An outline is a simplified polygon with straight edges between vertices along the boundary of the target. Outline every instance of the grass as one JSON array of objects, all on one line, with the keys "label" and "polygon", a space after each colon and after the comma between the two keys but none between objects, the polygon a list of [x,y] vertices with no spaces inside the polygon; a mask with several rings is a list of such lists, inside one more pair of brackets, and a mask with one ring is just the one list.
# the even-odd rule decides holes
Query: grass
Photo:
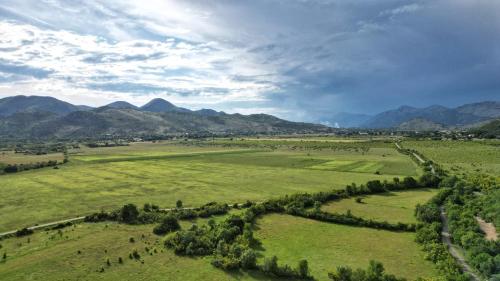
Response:
[{"label": "grass", "polygon": [[[295,139],[279,140],[274,139],[234,141],[226,139],[209,142],[184,142],[136,143],[129,146],[91,149],[84,147],[70,151],[70,162],[57,169],[41,169],[0,176],[2,195],[0,199],[0,232],[22,227],[28,225],[61,219],[106,209],[115,209],[128,202],[138,204],[151,203],[164,207],[172,207],[179,198],[185,207],[196,206],[212,201],[232,203],[253,200],[257,201],[298,192],[314,192],[342,188],[353,182],[360,184],[369,180],[421,175],[418,166],[407,157],[396,152],[392,144],[381,141],[352,141],[323,138],[304,141]],[[108,222],[104,223],[82,223],[59,231],[39,231],[28,237],[12,238],[1,241],[0,255],[6,252],[9,258],[0,264],[0,280],[259,280],[269,279],[255,272],[237,272],[227,273],[211,266],[209,258],[193,258],[176,256],[172,251],[164,249],[162,238],[152,234],[153,225],[126,225]],[[280,263],[287,263],[295,267],[299,259],[306,258],[314,276],[321,280],[327,280],[327,273],[339,265],[366,268],[371,258],[383,262],[388,272],[411,279],[436,276],[432,265],[423,260],[423,255],[414,242],[414,234],[385,231],[324,223],[290,216],[272,214],[258,220],[255,236],[263,242],[259,251],[262,255],[278,255]],[[390,196],[366,196],[363,211],[371,215],[375,214],[407,217],[416,202],[431,196],[432,190],[399,192]],[[209,219],[197,219],[190,221],[181,221],[181,227],[186,228],[193,224],[205,224]],[[141,261],[132,260],[127,257],[135,249],[141,254]],[[351,204],[347,199],[332,204]],[[242,210],[231,210],[230,214],[238,214]],[[226,216],[220,216],[213,219],[220,221]],[[131,236],[136,240],[133,244],[128,240]],[[118,263],[119,256],[124,260],[123,264]]]},{"label": "grass", "polygon": [[414,212],[416,205],[425,203],[437,193],[438,189],[418,189],[420,190],[415,190],[396,192],[391,192],[383,194],[366,196],[362,197],[362,203],[357,203],[354,198],[346,199],[332,202],[322,207],[323,211],[335,213],[346,213],[349,209],[353,215],[369,219],[380,221],[387,221],[392,223],[396,223],[400,222],[405,223],[416,223],[416,219],[414,216]]},{"label": "grass", "polygon": [[[74,150],[69,163],[61,166],[59,170],[49,169],[41,169],[0,176],[2,195],[0,199],[0,232],[40,223],[83,215],[103,209],[108,210],[130,202],[140,205],[149,202],[164,207],[175,206],[175,202],[179,199],[187,206],[196,206],[212,201],[232,203],[250,200],[260,200],[298,192],[314,192],[344,187],[353,182],[360,184],[373,179],[391,179],[396,176],[416,175],[417,166],[408,158],[398,153],[392,148],[371,148],[367,151],[339,150],[314,150],[298,151],[291,149],[270,150],[214,147],[186,146],[174,145],[169,143],[147,144],[143,143],[126,147],[84,149],[77,154]],[[381,162],[381,176],[354,168],[341,171],[317,169],[313,166],[333,161],[343,161],[349,159],[356,161]]]},{"label": "grass", "polygon": [[404,147],[415,149],[428,158],[442,165],[444,169],[451,170],[454,174],[465,173],[483,173],[498,177],[500,173],[500,141],[496,140],[484,141],[406,141],[402,143]]},{"label": "grass", "polygon": [[[10,281],[19,280],[215,280],[267,280],[256,273],[227,273],[211,266],[209,258],[193,258],[176,256],[173,252],[164,248],[161,237],[155,236],[152,232],[153,225],[143,225],[135,226],[112,223],[97,223],[95,224],[80,224],[63,230],[61,235],[56,231],[38,232],[28,237],[8,239],[0,242],[2,246],[0,253],[6,252],[8,256],[6,262],[0,262],[0,280]],[[135,248],[141,256],[141,261],[129,260],[129,255]],[[123,258],[123,265],[118,262],[119,256]],[[130,237],[134,237],[135,243],[129,242]],[[105,262],[110,259],[110,266]],[[149,253],[144,249],[149,247]],[[100,272],[102,267],[105,272]]]},{"label": "grass", "polygon": [[20,153],[16,153],[13,151],[0,151],[0,163],[7,164],[26,164],[33,163],[51,161],[49,160],[63,161],[64,157],[63,153],[53,153],[41,155],[33,155]]},{"label": "grass", "polygon": [[346,265],[356,268],[366,268],[371,260],[376,260],[382,262],[387,272],[411,280],[421,277],[429,277],[438,276],[432,264],[424,259],[424,255],[415,242],[413,233],[406,233],[394,232],[326,223],[285,215],[272,214],[264,217],[257,222],[258,231],[254,234],[262,243],[260,253],[264,256],[276,255],[280,264],[285,263],[294,266],[302,259],[307,259],[312,274],[319,280],[328,280],[327,274],[340,265]]}]

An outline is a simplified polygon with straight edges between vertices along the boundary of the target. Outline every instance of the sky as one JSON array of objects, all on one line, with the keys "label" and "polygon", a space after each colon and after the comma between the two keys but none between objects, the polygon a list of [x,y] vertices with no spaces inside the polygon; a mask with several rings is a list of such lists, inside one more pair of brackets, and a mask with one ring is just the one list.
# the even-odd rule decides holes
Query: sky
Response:
[{"label": "sky", "polygon": [[76,104],[99,106],[121,99],[140,106],[154,98],[163,98],[177,105],[193,109],[210,108],[231,113],[267,113],[291,120],[324,122],[339,112],[373,114],[402,105],[421,107],[437,104],[453,107],[464,103],[500,99],[500,1],[484,0],[443,0],[421,1],[371,0],[254,0],[250,1],[224,0],[143,1],[89,0],[0,0],[0,98],[19,94],[51,96]]}]

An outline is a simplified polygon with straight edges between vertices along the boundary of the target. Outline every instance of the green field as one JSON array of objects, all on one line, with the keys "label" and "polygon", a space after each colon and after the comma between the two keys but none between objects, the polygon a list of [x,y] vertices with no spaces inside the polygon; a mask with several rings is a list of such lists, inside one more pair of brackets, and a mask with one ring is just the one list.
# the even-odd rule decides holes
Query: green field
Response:
[{"label": "green field", "polygon": [[327,276],[328,272],[334,271],[337,266],[346,265],[356,268],[366,268],[371,260],[376,260],[382,262],[387,272],[411,280],[421,277],[427,277],[438,276],[432,264],[424,259],[424,255],[415,242],[413,233],[394,232],[326,223],[285,215],[274,214],[265,216],[257,222],[257,230],[255,235],[262,243],[260,253],[264,256],[276,255],[279,263],[284,263],[294,266],[302,259],[307,259],[312,273],[319,280],[328,280]]},{"label": "green field", "polygon": [[[63,230],[61,236],[57,231],[39,232],[29,236],[30,242],[27,237],[8,239],[0,242],[2,246],[0,253],[6,252],[8,256],[6,262],[0,262],[0,280],[125,280],[268,280],[256,273],[249,274],[239,272],[227,273],[210,266],[210,258],[198,258],[180,257],[164,248],[160,238],[152,233],[153,225],[144,225],[134,226],[111,223],[98,223],[96,224],[80,224]],[[141,256],[141,261],[131,260],[128,256],[135,248]],[[123,264],[117,263],[120,256],[123,260]],[[129,242],[130,237],[135,239],[134,243]],[[102,266],[105,272],[99,272]],[[108,258],[111,265],[106,264]],[[149,247],[149,253],[144,249]]]},{"label": "green field", "polygon": [[0,151],[0,164],[25,164],[41,162],[51,161],[63,161],[64,157],[63,153],[52,153],[41,155],[34,155],[30,154],[16,153],[13,151]]},{"label": "green field", "polygon": [[[174,206],[176,200],[181,199],[186,206],[197,206],[211,201],[228,202],[243,202],[247,200],[259,200],[299,192],[312,192],[344,187],[353,182],[360,184],[373,179],[391,179],[395,176],[417,175],[419,169],[409,158],[388,147],[373,147],[368,150],[360,151],[341,149],[315,150],[276,149],[186,145],[180,145],[169,143],[153,144],[142,143],[124,147],[85,149],[70,152],[70,163],[61,166],[58,170],[47,168],[0,176],[2,192],[0,199],[0,232],[35,224],[86,214],[104,209],[109,210],[130,202],[140,205],[149,202],[164,207]],[[359,166],[345,167],[339,170],[331,169],[320,169],[316,167],[332,162],[349,160],[357,162],[365,161],[378,164],[380,176]]]},{"label": "green field", "polygon": [[352,214],[359,217],[381,221],[387,221],[391,223],[396,223],[400,222],[405,223],[416,223],[416,219],[414,215],[414,211],[417,204],[423,204],[433,197],[439,191],[436,189],[422,189],[418,190],[414,190],[397,192],[392,192],[376,195],[362,196],[362,203],[357,203],[354,198],[340,200],[328,203],[322,207],[323,211],[335,213],[346,213],[349,209]]},{"label": "green field", "polygon": [[455,174],[470,173],[483,173],[498,177],[500,174],[500,142],[495,140],[488,141],[403,141],[403,147],[415,149],[421,153],[426,157],[440,164],[443,168],[451,171]]},{"label": "green field", "polygon": [[[362,184],[370,180],[391,180],[395,177],[418,176],[423,172],[409,157],[397,152],[391,142],[356,139],[350,143],[347,139],[320,138],[306,140],[290,139],[254,139],[244,140],[218,139],[210,141],[173,141],[154,143],[134,143],[128,146],[70,149],[69,154],[70,162],[56,169],[45,168],[0,176],[2,195],[0,199],[0,232],[35,224],[83,215],[101,210],[116,209],[127,203],[143,204],[151,203],[164,207],[172,207],[179,198],[185,206],[197,206],[212,201],[233,203],[251,200],[257,201],[300,192],[315,192],[342,188],[351,183]],[[211,258],[193,258],[178,256],[164,248],[162,238],[152,234],[153,225],[128,225],[110,222],[106,223],[81,223],[63,230],[39,231],[27,237],[3,239],[0,254],[7,253],[7,260],[0,263],[0,280],[114,280],[270,280],[257,272],[225,272],[210,265]],[[286,263],[294,267],[300,259],[308,259],[312,275],[321,280],[326,280],[328,272],[340,265],[366,268],[370,259],[382,262],[389,273],[408,278],[436,276],[433,266],[425,261],[412,233],[387,231],[325,223],[284,215],[273,214],[258,218],[254,236],[263,243],[257,247],[260,263],[265,256],[278,255],[280,265]],[[413,213],[414,204],[428,200],[436,192],[429,190],[414,190],[383,195],[366,196],[362,205],[350,200],[336,201],[322,207],[325,211],[344,212],[349,208],[354,215],[397,222],[414,222]],[[185,229],[192,224],[206,224],[207,218],[180,222]],[[132,260],[127,257],[135,248],[141,254],[141,261]],[[243,210],[231,210],[229,214],[239,214]],[[217,216],[214,221],[221,221],[226,216]],[[130,237],[136,238],[134,244],[129,241]],[[123,258],[123,265],[118,262],[119,256]]]}]

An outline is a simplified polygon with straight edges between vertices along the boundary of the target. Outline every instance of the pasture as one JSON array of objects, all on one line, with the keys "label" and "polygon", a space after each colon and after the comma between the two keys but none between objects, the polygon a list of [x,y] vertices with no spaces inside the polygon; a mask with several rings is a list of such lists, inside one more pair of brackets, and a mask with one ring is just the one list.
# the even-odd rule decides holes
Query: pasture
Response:
[{"label": "pasture", "polygon": [[[164,248],[161,237],[152,234],[153,225],[137,225],[133,226],[113,223],[93,223],[91,224],[80,224],[64,229],[60,232],[55,230],[44,232],[38,232],[28,237],[6,239],[0,242],[2,246],[0,253],[6,252],[8,256],[6,262],[0,262],[0,280],[109,280],[236,280],[268,280],[260,275],[241,273],[227,273],[211,266],[209,258],[193,258],[176,256],[173,252]],[[128,255],[136,249],[140,256],[140,260],[130,259]],[[121,256],[123,263],[118,263]],[[130,243],[131,236],[135,242]],[[109,258],[110,265],[106,264]],[[187,227],[187,222],[182,225]]]},{"label": "pasture", "polygon": [[[215,145],[211,142],[180,144],[176,142],[160,143],[140,143],[122,147],[70,150],[70,162],[57,169],[45,168],[0,176],[2,195],[0,199],[0,232],[40,223],[91,213],[102,209],[107,210],[117,208],[126,203],[144,204],[153,203],[162,207],[173,207],[178,199],[182,200],[185,206],[197,206],[212,201],[232,203],[259,200],[300,192],[314,192],[345,187],[352,182],[360,184],[373,179],[383,180],[419,174],[418,167],[407,157],[398,153],[386,143],[355,143],[356,149],[345,143],[329,143],[329,149],[313,149],[314,142],[307,142],[307,147],[292,148],[287,146],[277,149],[262,147],[238,147]],[[361,164],[329,167],[332,162],[344,163],[348,160]],[[363,163],[377,163],[371,167]]]},{"label": "pasture", "polygon": [[16,153],[13,151],[0,151],[0,164],[27,164],[40,162],[55,161],[63,161],[64,157],[63,153],[52,153],[40,155],[28,154],[20,153]]},{"label": "pasture", "polygon": [[411,280],[421,277],[432,277],[438,276],[432,264],[424,259],[424,254],[414,240],[414,233],[394,232],[320,222],[286,215],[272,214],[263,217],[257,221],[255,235],[262,243],[260,247],[260,255],[269,257],[275,254],[278,258],[278,263],[295,266],[300,259],[307,259],[312,274],[319,280],[328,280],[327,274],[340,265],[346,265],[356,268],[366,268],[371,260],[376,260],[382,262],[387,272]]},{"label": "pasture", "polygon": [[425,141],[403,141],[403,147],[415,149],[421,153],[426,157],[442,165],[444,169],[450,170],[454,174],[464,174],[483,173],[498,177],[500,174],[500,162],[497,160],[500,159],[500,142],[496,140],[482,141],[433,141],[427,140]]},{"label": "pasture", "polygon": [[322,207],[323,211],[334,213],[345,213],[349,210],[355,216],[380,221],[387,221],[391,223],[416,223],[416,219],[414,215],[414,211],[417,204],[424,204],[439,192],[437,189],[420,189],[418,190],[412,190],[396,192],[390,192],[376,195],[362,196],[362,203],[356,202],[355,198],[346,199],[330,202]]}]

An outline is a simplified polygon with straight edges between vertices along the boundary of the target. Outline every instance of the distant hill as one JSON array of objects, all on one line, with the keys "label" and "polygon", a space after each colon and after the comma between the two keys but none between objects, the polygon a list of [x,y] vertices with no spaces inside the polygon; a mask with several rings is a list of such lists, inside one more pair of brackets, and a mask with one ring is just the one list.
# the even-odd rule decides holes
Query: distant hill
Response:
[{"label": "distant hill", "polygon": [[218,116],[224,114],[223,112],[219,112],[211,109],[199,109],[201,110],[192,111],[195,113],[204,116]]},{"label": "distant hill", "polygon": [[491,118],[496,118],[500,117],[500,102],[491,101],[488,101],[484,102],[468,104],[463,105],[456,108],[457,111],[463,114],[471,114],[477,116]]},{"label": "distant hill", "polygon": [[424,119],[420,118],[415,118],[408,121],[401,123],[397,128],[397,129],[405,131],[414,131],[441,130],[445,128],[443,125]]},{"label": "distant hill", "polygon": [[500,139],[500,119],[496,119],[478,128],[472,129],[471,132],[472,133],[481,138],[496,138]]},{"label": "distant hill", "polygon": [[456,108],[449,108],[437,105],[430,106],[425,108],[418,108],[407,106],[402,106],[394,110],[385,111],[374,116],[361,125],[362,127],[373,128],[397,128],[406,123],[405,126],[408,126],[411,120],[419,119],[421,127],[423,125],[422,120],[427,120],[427,124],[431,125],[428,129],[432,130],[435,124],[439,124],[445,127],[466,127],[473,124],[483,122],[496,117],[500,116],[500,102],[482,102],[480,103],[467,104]]},{"label": "distant hill", "polygon": [[[10,114],[0,114],[0,137],[21,138],[86,138],[101,137],[105,135],[126,136],[180,134],[219,133],[223,134],[282,133],[290,134],[295,133],[311,133],[332,132],[331,128],[321,125],[286,121],[270,115],[262,114],[245,115],[237,114],[228,114],[209,109],[193,111],[176,106],[164,100],[156,99],[140,108],[125,102],[117,102],[98,108],[87,110],[78,110],[78,107],[68,107],[67,114],[49,112],[50,107],[33,106],[31,110],[25,110]],[[1,104],[6,99],[0,99]]]},{"label": "distant hill", "polygon": [[106,105],[106,107],[114,108],[119,109],[138,109],[138,107],[127,102],[123,101],[117,101]]},{"label": "distant hill", "polygon": [[21,95],[17,96],[7,97],[0,100],[0,116],[8,116],[20,112],[29,112],[42,111],[54,113],[58,115],[64,115],[72,112],[86,109],[71,104],[51,97],[37,96],[26,96]]},{"label": "distant hill", "polygon": [[141,107],[141,110],[152,112],[190,112],[190,110],[184,108],[178,107],[167,101],[163,99],[157,98],[156,98]]}]

